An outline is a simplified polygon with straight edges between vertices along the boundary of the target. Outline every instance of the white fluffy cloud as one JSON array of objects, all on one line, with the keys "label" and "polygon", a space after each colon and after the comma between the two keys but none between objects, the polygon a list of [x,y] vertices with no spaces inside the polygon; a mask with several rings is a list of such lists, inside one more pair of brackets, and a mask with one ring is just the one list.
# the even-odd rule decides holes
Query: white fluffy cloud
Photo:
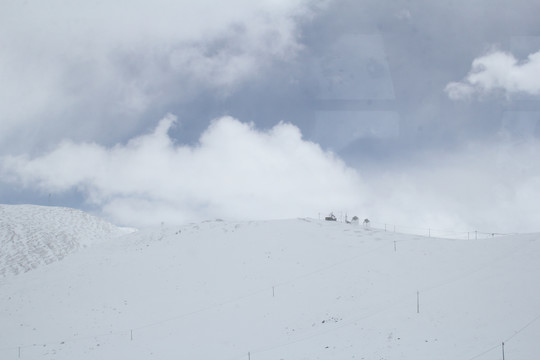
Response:
[{"label": "white fluffy cloud", "polygon": [[[310,8],[317,0],[269,0],[257,1],[235,0],[222,3],[214,0],[188,1],[159,0],[151,2],[118,0],[112,1],[72,2],[64,0],[38,1],[4,1],[0,6],[0,101],[0,146],[24,151],[37,143],[69,137],[84,140],[100,138],[110,142],[123,138],[145,120],[140,118],[145,111],[188,98],[203,90],[211,90],[219,94],[227,94],[240,83],[257,76],[273,62],[293,58],[300,49],[297,24],[311,15]],[[102,138],[105,126],[109,129],[107,138]]]},{"label": "white fluffy cloud", "polygon": [[496,92],[501,92],[508,96],[508,95],[520,93],[534,95],[540,95],[540,51],[529,55],[527,59],[523,61],[516,59],[512,54],[500,51],[496,51],[473,60],[471,72],[461,81],[448,84],[445,90],[450,98],[455,100],[460,99],[469,98],[476,95],[484,95]]},{"label": "white fluffy cloud", "polygon": [[52,152],[32,159],[26,156],[10,156],[3,158],[3,172],[11,175],[13,180],[51,192],[60,192],[77,188],[93,203],[103,208],[104,212],[116,221],[129,224],[150,224],[165,221],[179,222],[208,217],[263,218],[290,217],[312,214],[318,210],[356,208],[359,200],[355,195],[362,191],[359,175],[334,156],[321,150],[318,145],[303,140],[298,129],[293,125],[281,123],[266,132],[255,129],[253,125],[245,124],[229,117],[218,119],[203,133],[197,145],[192,147],[176,145],[167,134],[176,119],[171,114],[163,119],[152,133],[135,138],[125,144],[108,148],[92,143],[77,144],[70,141],[63,142]]},{"label": "white fluffy cloud", "polygon": [[0,181],[40,189],[45,194],[76,190],[107,217],[117,223],[136,226],[213,218],[260,219],[312,216],[332,210],[370,218],[373,223],[386,223],[414,227],[411,231],[424,232],[421,228],[444,229],[460,231],[477,230],[488,232],[538,231],[540,168],[537,157],[540,152],[540,142],[532,138],[527,141],[515,143],[505,138],[493,143],[474,144],[451,153],[431,154],[423,160],[415,159],[415,164],[362,173],[349,167],[333,154],[322,150],[317,144],[304,140],[298,128],[290,124],[281,123],[266,132],[230,117],[214,120],[195,145],[177,144],[167,133],[175,123],[175,117],[169,114],[149,133],[134,138],[126,143],[108,147],[93,143],[62,142],[53,150],[41,156],[5,156],[0,159]]}]

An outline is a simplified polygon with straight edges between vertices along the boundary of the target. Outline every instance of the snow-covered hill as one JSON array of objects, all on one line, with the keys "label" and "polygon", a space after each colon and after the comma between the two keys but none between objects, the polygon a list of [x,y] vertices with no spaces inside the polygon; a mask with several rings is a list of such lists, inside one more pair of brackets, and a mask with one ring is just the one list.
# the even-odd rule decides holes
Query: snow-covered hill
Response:
[{"label": "snow-covered hill", "polygon": [[0,359],[161,359],[246,359],[250,360],[291,359],[342,359],[492,360],[501,358],[503,340],[507,359],[537,359],[540,353],[540,289],[538,282],[540,271],[540,236],[535,234],[480,240],[448,240],[367,230],[355,225],[304,219],[282,221],[250,222],[212,221],[178,227],[163,227],[137,232],[112,241],[96,243],[42,269],[10,277],[0,288]]},{"label": "snow-covered hill", "polygon": [[11,274],[16,274],[34,269],[45,264],[49,264],[62,259],[68,255],[92,244],[125,234],[130,230],[119,228],[101,219],[78,210],[68,208],[36,206],[32,205],[0,205],[0,277]]}]

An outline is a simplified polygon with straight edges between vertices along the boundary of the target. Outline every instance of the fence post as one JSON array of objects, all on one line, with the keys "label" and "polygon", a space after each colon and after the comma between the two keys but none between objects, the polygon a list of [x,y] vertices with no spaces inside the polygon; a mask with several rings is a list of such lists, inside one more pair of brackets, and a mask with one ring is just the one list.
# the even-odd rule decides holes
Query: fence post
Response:
[{"label": "fence post", "polygon": [[504,342],[502,342],[502,360],[505,360],[505,355],[504,346]]},{"label": "fence post", "polygon": [[420,306],[419,301],[419,291],[417,291],[417,314],[419,314],[419,310]]}]

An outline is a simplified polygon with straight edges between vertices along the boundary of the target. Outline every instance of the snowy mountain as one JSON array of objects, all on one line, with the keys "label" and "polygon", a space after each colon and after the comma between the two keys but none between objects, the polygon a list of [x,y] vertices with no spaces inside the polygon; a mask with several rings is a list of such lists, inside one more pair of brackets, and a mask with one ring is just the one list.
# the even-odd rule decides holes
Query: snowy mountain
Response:
[{"label": "snowy mountain", "polygon": [[[357,225],[306,219],[247,222],[212,221],[175,227],[162,227],[137,232],[109,241],[99,241],[41,269],[9,277],[0,287],[0,359],[246,359],[250,360],[291,359],[343,359],[490,360],[502,358],[503,342],[506,359],[537,359],[540,353],[540,297],[539,276],[540,236],[535,234],[477,240],[452,240],[406,235],[363,228]],[[76,225],[64,220],[58,227],[69,233]]]},{"label": "snowy mountain", "polygon": [[16,274],[34,269],[42,265],[49,264],[62,259],[66,256],[92,244],[128,233],[130,229],[121,229],[101,219],[75,209],[55,207],[48,207],[29,205],[0,205],[0,246],[2,250],[0,254],[0,277],[10,274]]}]

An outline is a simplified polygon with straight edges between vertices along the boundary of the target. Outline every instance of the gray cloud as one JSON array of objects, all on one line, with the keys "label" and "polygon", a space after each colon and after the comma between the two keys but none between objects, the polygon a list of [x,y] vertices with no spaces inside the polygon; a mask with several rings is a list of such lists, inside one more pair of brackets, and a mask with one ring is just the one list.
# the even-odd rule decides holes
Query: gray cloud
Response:
[{"label": "gray cloud", "polygon": [[[275,61],[284,61],[295,56],[300,48],[297,25],[300,21],[310,17],[313,1],[266,1],[252,2],[237,0],[218,7],[214,1],[176,1],[157,1],[150,4],[124,1],[80,3],[76,6],[63,0],[53,0],[47,3],[32,1],[3,3],[0,13],[0,76],[2,80],[0,111],[2,116],[0,140],[3,149],[20,150],[68,137],[81,140],[101,139],[113,143],[143,129],[147,112],[168,104],[185,102],[204,91],[212,91],[224,96],[241,83],[254,77]],[[16,142],[10,141],[15,137],[20,139]]]}]

